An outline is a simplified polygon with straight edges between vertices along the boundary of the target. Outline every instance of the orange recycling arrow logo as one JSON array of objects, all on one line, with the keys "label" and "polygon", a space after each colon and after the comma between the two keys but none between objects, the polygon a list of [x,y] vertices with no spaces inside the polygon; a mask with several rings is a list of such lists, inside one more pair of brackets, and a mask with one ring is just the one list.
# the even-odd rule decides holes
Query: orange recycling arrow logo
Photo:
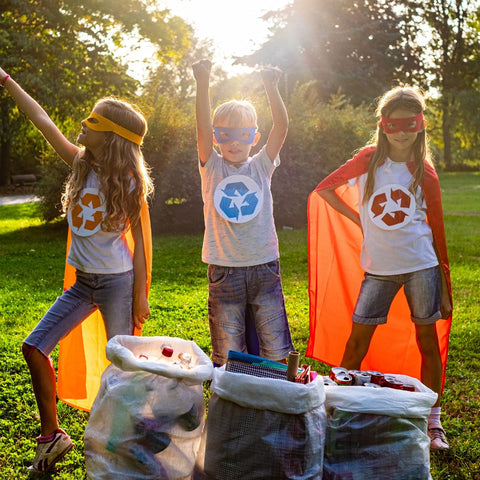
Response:
[{"label": "orange recycling arrow logo", "polygon": [[68,210],[68,222],[72,232],[77,235],[86,237],[94,234],[100,229],[102,220],[103,220],[105,209],[103,198],[97,188],[85,188],[82,192],[78,203]]}]

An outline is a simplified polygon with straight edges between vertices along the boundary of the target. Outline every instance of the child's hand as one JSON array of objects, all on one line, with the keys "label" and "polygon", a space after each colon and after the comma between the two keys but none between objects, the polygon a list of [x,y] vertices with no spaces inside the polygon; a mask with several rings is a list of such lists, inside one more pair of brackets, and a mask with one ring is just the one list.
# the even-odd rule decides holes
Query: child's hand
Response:
[{"label": "child's hand", "polygon": [[201,60],[196,62],[192,65],[192,67],[194,76],[196,81],[198,82],[204,80],[208,80],[211,72],[212,64],[210,60]]},{"label": "child's hand", "polygon": [[281,77],[283,73],[279,68],[275,67],[265,67],[260,71],[262,78],[262,79],[265,85],[270,85],[277,86]]},{"label": "child's hand", "polygon": [[146,295],[134,295],[133,308],[133,318],[135,327],[141,329],[146,320],[150,314],[150,310],[148,302]]}]

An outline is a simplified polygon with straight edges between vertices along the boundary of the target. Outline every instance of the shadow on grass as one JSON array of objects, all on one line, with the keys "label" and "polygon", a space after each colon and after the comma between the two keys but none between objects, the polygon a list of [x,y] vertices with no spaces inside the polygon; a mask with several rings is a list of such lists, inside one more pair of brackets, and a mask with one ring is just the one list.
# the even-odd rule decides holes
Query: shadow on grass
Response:
[{"label": "shadow on grass", "polygon": [[58,238],[66,240],[67,236],[68,226],[66,221],[62,220],[33,226],[22,227],[2,233],[0,233],[0,244],[8,244],[11,242],[27,241],[30,239],[34,242],[44,241],[45,239],[52,238],[56,239]]},{"label": "shadow on grass", "polygon": [[0,245],[9,246],[15,243],[28,241],[37,242],[43,242],[51,238],[62,238],[66,239],[67,229],[67,223],[64,219],[60,219],[46,223],[41,218],[41,214],[37,203],[25,203],[24,204],[6,205],[0,206],[0,241]]}]

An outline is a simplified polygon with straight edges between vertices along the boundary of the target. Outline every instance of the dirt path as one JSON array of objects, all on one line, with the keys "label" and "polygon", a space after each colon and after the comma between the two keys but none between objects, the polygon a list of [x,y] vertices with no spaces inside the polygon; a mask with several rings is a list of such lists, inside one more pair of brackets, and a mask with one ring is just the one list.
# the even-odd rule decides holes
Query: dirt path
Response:
[{"label": "dirt path", "polygon": [[33,194],[24,194],[22,195],[10,195],[0,196],[0,206],[5,205],[21,204],[31,202],[39,202],[40,200],[41,199]]}]

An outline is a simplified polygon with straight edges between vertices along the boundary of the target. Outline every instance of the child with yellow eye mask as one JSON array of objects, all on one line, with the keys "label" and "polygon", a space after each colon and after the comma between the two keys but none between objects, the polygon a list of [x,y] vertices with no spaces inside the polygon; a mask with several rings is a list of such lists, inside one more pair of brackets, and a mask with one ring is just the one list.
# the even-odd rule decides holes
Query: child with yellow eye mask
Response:
[{"label": "child with yellow eye mask", "polygon": [[[0,67],[0,84],[12,97],[18,106],[40,131],[64,162],[72,168],[63,197],[63,208],[70,226],[64,293],[58,298],[24,342],[22,350],[29,368],[41,419],[41,434],[37,439],[37,450],[30,469],[37,472],[50,470],[73,446],[72,439],[57,425],[56,396],[70,405],[89,410],[98,390],[100,376],[107,363],[104,352],[106,341],[115,335],[139,333],[150,312],[147,295],[150,281],[151,255],[151,236],[147,200],[154,189],[141,150],[142,141],[147,129],[145,118],[128,103],[110,98],[99,100],[89,117],[83,121],[77,141],[82,147],[73,144],[63,135],[40,105]],[[58,384],[49,355],[60,341]],[[76,369],[74,373],[69,373],[71,367]]]}]

